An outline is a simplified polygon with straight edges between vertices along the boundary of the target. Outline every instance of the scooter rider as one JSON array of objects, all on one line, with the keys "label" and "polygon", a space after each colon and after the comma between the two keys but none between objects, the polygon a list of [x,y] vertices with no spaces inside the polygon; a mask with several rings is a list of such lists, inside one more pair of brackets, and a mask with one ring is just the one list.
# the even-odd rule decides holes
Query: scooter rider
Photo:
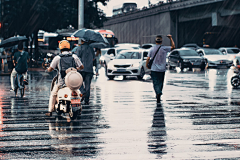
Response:
[{"label": "scooter rider", "polygon": [[57,84],[55,84],[51,92],[50,98],[49,100],[49,104],[48,108],[49,112],[44,115],[48,116],[52,116],[52,112],[54,111],[54,106],[56,102],[57,93],[59,89],[60,86],[64,84],[64,82],[63,78],[64,78],[66,74],[65,72],[68,68],[73,67],[79,70],[83,69],[84,67],[81,62],[77,55],[71,53],[70,50],[70,43],[66,40],[62,40],[59,44],[59,49],[61,50],[61,54],[57,56],[55,56],[49,67],[45,72],[50,72],[57,68],[59,69],[58,76]]}]

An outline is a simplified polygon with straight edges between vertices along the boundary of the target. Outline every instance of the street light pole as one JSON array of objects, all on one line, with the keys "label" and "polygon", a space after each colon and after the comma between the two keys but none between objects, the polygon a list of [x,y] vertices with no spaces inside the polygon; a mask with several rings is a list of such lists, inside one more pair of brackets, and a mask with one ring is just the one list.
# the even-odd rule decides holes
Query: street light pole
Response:
[{"label": "street light pole", "polygon": [[84,0],[79,0],[79,4],[78,11],[79,15],[78,13],[78,29],[80,29],[84,28]]}]

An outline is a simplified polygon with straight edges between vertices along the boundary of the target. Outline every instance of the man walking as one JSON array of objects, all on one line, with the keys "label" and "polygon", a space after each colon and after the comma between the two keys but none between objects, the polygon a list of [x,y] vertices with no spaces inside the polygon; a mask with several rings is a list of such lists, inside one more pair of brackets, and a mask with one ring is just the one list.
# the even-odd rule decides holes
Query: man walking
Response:
[{"label": "man walking", "polygon": [[[152,47],[149,52],[148,55],[147,61],[146,62],[146,66],[148,66],[149,61],[155,56],[155,58],[153,62],[152,67],[148,69],[151,69],[151,77],[153,81],[153,86],[156,94],[157,102],[158,103],[160,103],[161,99],[162,92],[164,81],[165,74],[166,68],[166,58],[167,52],[169,52],[174,49],[175,49],[175,44],[173,40],[171,35],[167,35],[171,42],[171,46],[163,46],[162,43],[162,36],[160,35],[158,36],[156,36],[155,43],[156,41],[156,46]],[[156,54],[156,56],[154,55]]]},{"label": "man walking", "polygon": [[86,102],[83,104],[88,105],[89,105],[90,90],[91,82],[93,75],[93,62],[95,58],[95,54],[93,48],[89,46],[86,42],[86,40],[82,39],[81,40],[81,44],[77,49],[77,55],[83,64],[84,68],[81,72],[80,72],[83,78],[83,84],[80,89],[81,93],[83,94],[82,101],[84,100]]}]

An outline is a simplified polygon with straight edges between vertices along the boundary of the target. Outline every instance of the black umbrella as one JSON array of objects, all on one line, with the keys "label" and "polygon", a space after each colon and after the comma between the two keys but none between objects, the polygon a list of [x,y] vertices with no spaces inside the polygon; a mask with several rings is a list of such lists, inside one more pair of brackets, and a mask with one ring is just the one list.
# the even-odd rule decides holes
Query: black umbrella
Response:
[{"label": "black umbrella", "polygon": [[28,39],[24,36],[19,36],[17,37],[11,37],[2,41],[0,45],[0,47],[10,47],[16,45],[21,41],[25,41]]},{"label": "black umbrella", "polygon": [[90,43],[92,44],[88,45],[94,48],[98,48],[101,49],[102,48],[106,48],[108,45],[106,43],[100,42],[93,42],[95,43]]},{"label": "black umbrella", "polygon": [[89,29],[80,29],[78,30],[72,34],[72,37],[77,37],[82,38],[89,42],[89,43],[98,42],[102,42],[108,44],[108,42],[106,38],[102,36],[102,34],[96,31]]}]

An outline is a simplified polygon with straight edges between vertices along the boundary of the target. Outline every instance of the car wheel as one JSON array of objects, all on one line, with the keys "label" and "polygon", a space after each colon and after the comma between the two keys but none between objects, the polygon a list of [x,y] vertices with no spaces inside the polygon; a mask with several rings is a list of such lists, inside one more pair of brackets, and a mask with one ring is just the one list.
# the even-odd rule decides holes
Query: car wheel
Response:
[{"label": "car wheel", "polygon": [[107,66],[105,61],[104,60],[105,72],[106,77],[107,75]]},{"label": "car wheel", "polygon": [[142,80],[145,74],[144,68],[141,68],[140,75],[136,77],[140,80]]},{"label": "car wheel", "polygon": [[178,65],[178,66],[181,70],[182,72],[184,68],[183,66],[183,63],[181,61]]},{"label": "car wheel", "polygon": [[208,65],[208,61],[209,60],[205,59],[205,67],[208,68],[209,68]]},{"label": "car wheel", "polygon": [[204,71],[205,67],[205,65],[203,65],[200,67],[201,71]]},{"label": "car wheel", "polygon": [[235,88],[236,88],[240,85],[240,81],[239,76],[235,76],[231,78],[231,85]]},{"label": "car wheel", "polygon": [[169,62],[168,65],[169,70],[172,70],[173,68],[170,64]]},{"label": "car wheel", "polygon": [[106,76],[110,79],[108,80],[113,80],[115,76]]}]

